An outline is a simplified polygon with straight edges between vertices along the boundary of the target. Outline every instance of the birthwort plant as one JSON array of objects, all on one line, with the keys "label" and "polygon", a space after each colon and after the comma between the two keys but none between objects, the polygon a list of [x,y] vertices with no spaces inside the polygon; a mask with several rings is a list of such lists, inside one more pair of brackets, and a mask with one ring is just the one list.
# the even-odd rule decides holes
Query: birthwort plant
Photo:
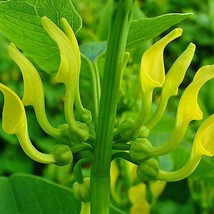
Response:
[{"label": "birthwort plant", "polygon": [[[212,142],[214,135],[214,114],[207,118],[201,125],[195,135],[190,156],[186,164],[179,170],[168,172],[161,169],[157,157],[167,154],[174,150],[183,139],[191,121],[203,119],[203,114],[198,104],[197,98],[200,89],[206,82],[214,77],[214,65],[204,66],[197,71],[193,80],[182,94],[177,110],[175,126],[168,141],[163,143],[159,146],[153,146],[149,139],[149,134],[158,123],[164,114],[169,99],[178,94],[178,89],[192,60],[195,50],[195,45],[191,42],[186,49],[177,59],[166,74],[164,66],[164,48],[171,42],[182,35],[182,28],[177,28],[173,30],[146,50],[142,55],[139,80],[141,84],[142,104],[138,117],[134,120],[128,118],[119,125],[115,124],[120,85],[130,55],[127,50],[136,46],[143,41],[156,36],[170,27],[186,18],[190,14],[171,14],[151,19],[143,19],[132,21],[133,0],[115,0],[112,14],[107,46],[91,60],[80,51],[75,33],[81,25],[81,20],[70,1],[56,2],[49,4],[47,0],[34,4],[27,1],[20,1],[0,2],[1,21],[0,29],[7,38],[12,41],[8,48],[9,55],[19,67],[22,73],[24,84],[24,93],[21,101],[16,93],[0,82],[0,89],[4,96],[4,106],[2,116],[2,122],[3,130],[8,134],[16,136],[24,152],[33,160],[41,163],[50,164],[65,165],[73,162],[73,154],[88,151],[85,156],[76,161],[73,171],[76,181],[73,185],[73,193],[76,199],[82,202],[81,212],[78,208],[75,212],[90,213],[109,213],[110,195],[110,170],[111,162],[117,158],[121,158],[137,166],[137,175],[142,182],[151,180],[176,181],[186,178],[194,171],[203,156],[213,156],[214,152]],[[57,63],[57,56],[61,57],[55,79],[58,83],[62,83],[65,87],[64,102],[64,112],[66,123],[53,128],[46,115],[45,98],[43,84],[36,68],[24,53],[28,55],[34,63],[48,73],[55,71]],[[44,131],[59,142],[52,149],[51,154],[46,154],[36,149],[29,138],[25,106],[32,106],[39,124]],[[86,60],[90,64],[94,94],[94,113],[83,107],[80,95],[79,86],[81,59]],[[161,94],[158,106],[151,118],[150,116],[154,88],[161,88]],[[86,163],[90,163],[91,169],[90,177],[83,177],[82,165]],[[100,74],[97,64],[103,57],[105,61],[101,87],[100,84]],[[50,10],[54,4],[61,13],[56,19],[54,13],[43,9],[51,5]],[[12,33],[11,20],[15,20],[20,26]],[[53,54],[49,56],[44,56],[48,52]],[[35,38],[35,45],[30,43]],[[63,10],[59,10],[61,4]],[[28,34],[32,30],[32,35]],[[27,38],[22,37],[26,34]]]}]

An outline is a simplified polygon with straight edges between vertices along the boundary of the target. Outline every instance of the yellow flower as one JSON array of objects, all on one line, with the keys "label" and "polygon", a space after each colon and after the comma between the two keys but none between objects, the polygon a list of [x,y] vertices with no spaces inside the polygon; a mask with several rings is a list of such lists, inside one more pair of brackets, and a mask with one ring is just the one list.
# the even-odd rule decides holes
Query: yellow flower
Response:
[{"label": "yellow flower", "polygon": [[[73,142],[79,142],[87,140],[89,136],[89,133],[87,125],[76,121],[74,115],[73,111],[75,100],[75,98],[79,92],[77,94],[78,88],[79,77],[80,67],[80,53],[76,38],[71,28],[65,19],[61,19],[61,23],[65,31],[65,33],[58,28],[51,20],[46,17],[42,17],[42,23],[43,27],[50,36],[57,44],[60,51],[60,59],[61,57],[60,65],[58,71],[56,75],[56,80],[64,84],[66,89],[65,96],[65,115],[70,131],[70,137]],[[85,111],[80,103],[80,99],[76,97],[77,103],[77,110],[81,108],[82,113],[87,115],[91,114],[87,111]]]},{"label": "yellow flower", "polygon": [[[20,69],[21,70],[24,82],[24,93],[23,98],[22,100],[25,106],[31,105],[33,107],[36,114],[37,119],[40,125],[46,133],[56,138],[62,138],[62,133],[64,130],[60,128],[59,129],[52,127],[47,118],[45,110],[44,91],[43,85],[40,77],[38,72],[31,62],[19,51],[13,43],[11,43],[8,47],[9,54],[12,59],[16,62]],[[66,125],[63,129],[67,129]]]},{"label": "yellow flower", "polygon": [[21,146],[27,155],[32,159],[39,162],[44,163],[54,163],[55,161],[53,155],[49,154],[44,154],[35,149],[35,148],[30,141],[28,134],[27,125],[27,121],[24,106],[22,102],[19,98],[14,92],[4,85],[0,83],[0,89],[4,95],[4,106],[2,116],[3,119],[2,124],[3,129],[6,133],[11,135],[14,134],[16,135],[19,141]]},{"label": "yellow flower", "polygon": [[141,61],[141,69],[140,74],[141,84],[143,91],[148,92],[146,91],[151,91],[156,87],[162,87],[165,80],[165,72],[163,56],[163,52],[166,45],[176,38],[182,35],[182,29],[179,28],[172,31],[156,43],[144,53],[144,54]]},{"label": "yellow flower", "polygon": [[162,87],[165,81],[165,72],[163,54],[166,45],[176,38],[182,35],[182,28],[178,28],[172,31],[156,43],[143,54],[141,61],[140,77],[142,92],[142,103],[140,115],[139,115],[137,120],[134,125],[134,131],[135,129],[139,130],[142,125],[145,125],[146,120],[150,112],[152,100],[152,96],[154,88],[158,87]]},{"label": "yellow flower", "polygon": [[194,142],[193,147],[194,154],[203,155],[211,157],[214,156],[214,114],[213,114],[205,120],[199,128],[196,134]]},{"label": "yellow flower", "polygon": [[167,172],[162,170],[159,171],[158,179],[168,181],[177,181],[183,179],[191,174],[195,169],[198,165],[203,155],[211,157],[214,156],[214,147],[213,143],[214,135],[214,114],[213,114],[205,120],[199,128],[195,136],[195,137],[190,158],[189,159],[185,165],[180,169],[176,171],[171,172]]},{"label": "yellow flower", "polygon": [[0,89],[4,96],[4,104],[2,116],[2,126],[4,131],[8,134],[12,135],[16,135],[22,148],[27,155],[32,159],[38,162],[47,164],[54,163],[58,164],[63,165],[67,164],[71,162],[73,158],[72,153],[70,149],[67,145],[58,145],[53,150],[52,154],[45,154],[37,150],[33,145],[30,140],[28,133],[27,121],[24,106],[22,102],[18,96],[11,90],[6,86],[0,83]]},{"label": "yellow flower", "polygon": [[214,65],[208,65],[199,69],[194,78],[191,84],[187,87],[182,96],[179,103],[176,118],[176,122],[174,130],[168,142],[158,147],[155,147],[152,149],[151,156],[157,156],[169,153],[171,151],[180,143],[185,134],[189,124],[192,120],[200,120],[203,118],[203,114],[198,104],[197,99],[200,88],[209,80],[213,78],[214,78]]},{"label": "yellow flower", "polygon": [[166,76],[166,80],[165,81],[162,88],[160,101],[157,109],[151,120],[147,123],[146,122],[146,127],[150,130],[157,124],[165,111],[168,101],[171,96],[173,96],[177,95],[179,86],[183,80],[185,73],[191,62],[194,55],[195,49],[195,45],[192,43],[190,43],[186,50],[185,50],[173,64]]}]

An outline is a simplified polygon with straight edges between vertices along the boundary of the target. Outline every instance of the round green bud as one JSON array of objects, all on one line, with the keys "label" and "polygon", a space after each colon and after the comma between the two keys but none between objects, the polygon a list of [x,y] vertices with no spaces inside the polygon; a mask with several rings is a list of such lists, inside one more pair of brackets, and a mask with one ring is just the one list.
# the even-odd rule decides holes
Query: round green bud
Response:
[{"label": "round green bud", "polygon": [[89,202],[90,200],[90,179],[91,178],[88,177],[84,178],[84,179],[83,183],[81,183],[75,182],[73,185],[73,191],[75,198],[81,201],[82,202]]},{"label": "round green bud", "polygon": [[143,182],[146,181],[156,180],[157,177],[159,172],[159,163],[156,159],[152,158],[150,159],[145,161],[140,164],[137,168],[137,174],[138,176]]},{"label": "round green bud", "polygon": [[87,124],[90,124],[92,120],[92,115],[90,111],[86,109],[85,108],[79,116],[80,120]]},{"label": "round green bud", "polygon": [[149,157],[151,151],[152,145],[148,139],[144,138],[137,138],[133,143],[132,141],[131,146],[129,152],[131,159],[135,161],[142,161]]},{"label": "round green bud", "polygon": [[87,125],[78,121],[76,121],[76,125],[78,126],[72,127],[72,128],[69,133],[69,136],[72,143],[80,143],[86,141],[89,137],[89,130]]},{"label": "round green bud", "polygon": [[135,132],[137,131],[132,129],[134,122],[134,120],[133,120],[129,118],[129,119],[126,120],[122,122],[122,123],[119,128],[119,132],[122,138],[126,139],[127,140],[135,140],[137,137],[138,135],[139,134]]},{"label": "round green bud", "polygon": [[142,138],[147,138],[148,137],[150,132],[148,128],[146,126],[142,126],[139,132],[139,136],[137,137]]},{"label": "round green bud", "polygon": [[55,163],[55,164],[63,166],[64,165],[66,165],[72,162],[73,158],[73,155],[71,150],[69,146],[67,145],[62,144],[58,144],[54,146],[52,150],[52,155],[53,155],[56,162]]}]

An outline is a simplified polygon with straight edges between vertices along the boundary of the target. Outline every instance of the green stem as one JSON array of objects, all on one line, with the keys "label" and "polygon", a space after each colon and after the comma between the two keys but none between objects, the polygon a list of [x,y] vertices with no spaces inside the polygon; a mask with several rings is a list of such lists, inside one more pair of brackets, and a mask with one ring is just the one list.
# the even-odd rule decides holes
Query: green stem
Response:
[{"label": "green stem", "polygon": [[111,23],[107,47],[103,81],[101,93],[100,104],[98,118],[96,142],[94,150],[94,161],[92,166],[91,179],[91,212],[94,214],[109,214],[110,192],[110,170],[112,149],[112,145],[114,129],[114,125],[116,114],[117,104],[124,57],[126,44],[128,33],[131,16],[132,6],[134,0],[116,0],[115,3]]},{"label": "green stem", "polygon": [[[96,63],[98,62],[91,62],[87,57],[82,54],[82,58],[88,63],[91,73],[92,81],[93,91],[94,107],[94,114],[95,120],[96,121],[97,121],[98,114],[98,110],[100,97],[100,81],[98,68]],[[96,123],[95,121],[95,125],[96,125]]]}]

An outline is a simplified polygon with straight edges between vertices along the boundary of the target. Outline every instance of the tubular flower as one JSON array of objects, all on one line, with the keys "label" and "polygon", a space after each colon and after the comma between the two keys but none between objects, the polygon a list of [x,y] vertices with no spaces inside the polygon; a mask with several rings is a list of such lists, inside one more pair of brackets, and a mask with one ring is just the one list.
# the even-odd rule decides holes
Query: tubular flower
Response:
[{"label": "tubular flower", "polygon": [[174,130],[168,142],[158,147],[154,147],[152,151],[151,152],[151,156],[156,156],[165,154],[169,152],[177,146],[180,142],[184,136],[189,124],[192,120],[200,120],[203,118],[203,114],[198,104],[197,99],[200,88],[209,80],[213,78],[214,78],[214,65],[209,65],[203,67],[199,69],[194,78],[191,84],[187,87],[182,96],[179,103],[176,118],[176,122]]},{"label": "tubular flower", "polygon": [[182,29],[179,28],[172,31],[156,43],[144,53],[144,54],[141,61],[140,78],[142,90],[143,97],[142,104],[142,113],[140,117],[140,124],[142,124],[143,125],[150,110],[151,105],[152,101],[152,93],[155,87],[162,87],[165,81],[165,72],[163,56],[163,52],[167,44],[171,42],[173,40],[182,35]]},{"label": "tubular flower", "polygon": [[24,93],[22,101],[26,106],[30,105],[33,107],[36,114],[37,119],[40,125],[46,133],[56,138],[61,138],[63,133],[61,132],[66,131],[67,127],[66,124],[62,130],[62,126],[57,129],[57,128],[52,127],[47,118],[45,110],[44,91],[43,85],[40,77],[37,70],[36,69],[33,65],[16,47],[12,42],[8,47],[9,54],[12,59],[16,62],[20,69],[22,73],[24,82]]},{"label": "tubular flower", "polygon": [[[135,140],[140,134],[140,129],[145,123],[150,112],[152,101],[153,90],[157,87],[169,87],[169,80],[167,80],[172,78],[168,77],[165,85],[165,72],[163,54],[165,48],[167,44],[168,44],[175,39],[182,35],[182,28],[177,28],[168,34],[156,43],[143,54],[141,61],[140,75],[140,79],[142,91],[142,102],[141,111],[136,121],[130,124],[128,131],[122,129],[126,128],[121,127],[121,136],[129,136],[125,138],[127,138]],[[176,61],[174,66],[172,66],[170,74],[171,73],[175,74],[178,70],[174,68],[178,68],[179,65],[182,70],[181,73],[175,75],[179,76],[179,81],[175,84],[179,85],[182,80],[188,66],[192,58],[194,50],[194,46],[195,45],[191,44],[179,59]],[[167,94],[163,100],[160,108],[157,113],[152,122],[152,126],[158,122],[164,111],[168,100],[171,94]],[[171,90],[176,90],[176,87]],[[147,126],[151,129],[150,125]],[[172,74],[167,76],[173,76]],[[183,64],[184,60],[186,62]],[[132,127],[130,130],[130,126]],[[127,132],[129,133],[123,133]]]},{"label": "tubular flower", "polygon": [[[81,59],[79,47],[74,33],[72,29],[69,24],[65,18],[62,18],[61,20],[61,24],[66,35],[70,41],[71,42],[72,48],[75,54],[78,65],[79,63],[79,68],[78,72],[80,72]],[[92,119],[91,112],[84,108],[82,105],[80,97],[79,88],[79,74],[78,76],[77,86],[76,90],[75,99],[75,104],[76,108],[80,115],[82,120],[86,123],[88,124],[90,123]]]},{"label": "tubular flower", "polygon": [[141,81],[142,90],[146,92],[148,91],[152,91],[155,87],[162,87],[165,80],[165,71],[164,66],[163,53],[164,49],[168,43],[180,36],[181,36],[183,30],[179,28],[172,31],[160,40],[157,42],[150,48],[145,52],[142,58],[141,63],[140,77]]},{"label": "tubular flower", "polygon": [[[2,92],[4,96],[4,106],[2,116],[3,120],[2,125],[3,129],[6,133],[11,135],[15,134],[17,137],[24,152],[32,159],[39,162],[44,163],[57,163],[55,157],[57,157],[60,162],[61,160],[59,157],[59,152],[57,152],[57,156],[53,154],[45,154],[38,151],[32,144],[29,138],[28,134],[27,121],[24,106],[22,102],[19,98],[14,92],[4,85],[0,83],[0,89]],[[67,152],[66,158],[64,156],[64,160],[66,159],[66,163],[70,162],[72,159],[72,155],[70,149],[69,150],[69,155]]]},{"label": "tubular flower", "polygon": [[50,36],[57,44],[60,51],[60,56],[61,60],[60,64],[59,69],[56,75],[56,80],[59,82],[64,84],[66,89],[65,96],[65,115],[70,131],[70,137],[73,142],[85,141],[89,137],[89,133],[86,124],[81,123],[75,120],[73,111],[76,93],[78,86],[79,75],[80,69],[80,55],[79,50],[76,39],[72,30],[68,24],[67,25],[65,19],[62,19],[62,23],[65,30],[69,37],[54,24],[51,20],[46,17],[42,17],[42,23],[43,27]]},{"label": "tubular flower", "polygon": [[168,172],[161,170],[159,172],[158,179],[168,181],[177,181],[183,179],[191,174],[195,169],[198,165],[203,155],[204,156],[213,157],[214,155],[214,148],[213,144],[214,134],[214,115],[212,115],[206,119],[199,128],[195,136],[195,137],[190,158],[189,159],[185,165],[180,169],[176,171]]},{"label": "tubular flower", "polygon": [[166,76],[166,79],[164,83],[162,88],[160,102],[156,111],[152,118],[146,125],[146,127],[150,130],[156,125],[162,116],[166,108],[168,101],[171,96],[176,96],[178,92],[178,88],[181,83],[183,80],[186,72],[193,58],[195,50],[195,45],[192,43],[190,43],[187,48],[178,58],[174,63],[168,72]]}]

